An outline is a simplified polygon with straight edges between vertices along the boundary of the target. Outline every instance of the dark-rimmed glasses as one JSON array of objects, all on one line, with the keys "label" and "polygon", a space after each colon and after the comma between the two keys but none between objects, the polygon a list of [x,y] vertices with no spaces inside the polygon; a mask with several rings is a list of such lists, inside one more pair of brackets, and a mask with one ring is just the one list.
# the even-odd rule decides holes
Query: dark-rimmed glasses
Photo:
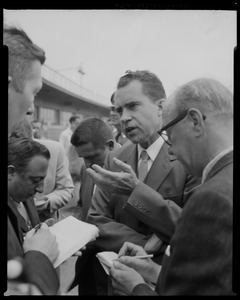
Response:
[{"label": "dark-rimmed glasses", "polygon": [[[170,146],[172,146],[171,141],[170,143],[168,139],[167,141],[167,134],[163,132],[165,131],[169,128],[176,124],[182,120],[186,117],[189,111],[189,109],[187,109],[178,116],[171,121],[169,123],[162,127],[162,129],[158,132],[166,143]],[[206,116],[202,114],[203,120],[207,119],[206,118]]]}]

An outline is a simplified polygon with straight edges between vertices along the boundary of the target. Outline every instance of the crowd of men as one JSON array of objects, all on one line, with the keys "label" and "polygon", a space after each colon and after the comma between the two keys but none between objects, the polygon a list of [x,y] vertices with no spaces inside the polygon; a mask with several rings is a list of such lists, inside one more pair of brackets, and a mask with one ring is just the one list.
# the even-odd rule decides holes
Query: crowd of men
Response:
[{"label": "crowd of men", "polygon": [[[170,96],[166,96],[163,84],[156,74],[146,70],[126,71],[116,84],[116,90],[111,97],[112,111],[116,112],[121,126],[116,127],[117,135],[107,123],[97,118],[87,118],[79,122],[70,133],[70,142],[77,154],[84,162],[79,173],[81,182],[78,205],[81,209],[80,220],[96,225],[100,231],[99,237],[77,252],[78,258],[73,272],[75,276],[68,290],[78,285],[78,295],[236,295],[233,283],[233,95],[223,84],[216,80],[207,78],[198,78],[190,81],[177,88]],[[63,146],[58,142],[34,138],[31,125],[27,119],[27,112],[34,102],[34,97],[42,87],[41,68],[46,58],[44,50],[32,42],[23,30],[4,25],[4,43],[8,48],[8,179],[7,242],[7,294],[60,295],[59,275],[61,268],[54,269],[53,264],[59,252],[55,235],[50,232],[49,227],[54,222],[58,222],[58,209],[66,205],[72,196],[74,187]],[[113,251],[119,254],[107,275],[96,257],[97,252]],[[153,258],[136,258],[151,253]]]}]

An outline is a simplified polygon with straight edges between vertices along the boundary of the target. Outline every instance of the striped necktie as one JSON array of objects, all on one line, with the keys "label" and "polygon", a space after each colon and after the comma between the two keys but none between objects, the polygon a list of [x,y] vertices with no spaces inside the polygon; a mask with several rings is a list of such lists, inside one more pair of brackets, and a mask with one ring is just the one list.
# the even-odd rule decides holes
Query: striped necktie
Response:
[{"label": "striped necktie", "polygon": [[148,172],[148,162],[149,156],[146,150],[142,150],[141,154],[140,155],[141,161],[139,165],[138,175],[139,179],[139,180],[144,181],[145,178]]}]

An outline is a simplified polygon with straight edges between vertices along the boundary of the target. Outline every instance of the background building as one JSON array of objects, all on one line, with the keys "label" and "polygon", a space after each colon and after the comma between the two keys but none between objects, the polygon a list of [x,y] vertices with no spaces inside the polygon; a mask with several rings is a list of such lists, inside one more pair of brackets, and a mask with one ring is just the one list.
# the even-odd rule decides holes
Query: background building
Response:
[{"label": "background building", "polygon": [[106,104],[106,98],[85,88],[54,70],[46,65],[43,65],[42,73],[43,81],[43,87],[37,95],[34,102],[35,108],[34,115],[34,119],[41,122],[43,126],[44,134],[48,139],[58,140],[60,132],[68,126],[70,115],[77,114],[83,118],[92,117],[97,117],[105,121],[109,118],[109,109],[106,105],[102,105],[103,99]]}]

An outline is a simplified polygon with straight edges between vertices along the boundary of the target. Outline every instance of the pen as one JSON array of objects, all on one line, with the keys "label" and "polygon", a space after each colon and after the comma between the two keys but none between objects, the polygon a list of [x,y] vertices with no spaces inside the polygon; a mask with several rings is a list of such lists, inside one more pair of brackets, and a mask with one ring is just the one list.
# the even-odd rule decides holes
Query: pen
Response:
[{"label": "pen", "polygon": [[[155,255],[151,254],[147,254],[149,255],[141,255],[135,256],[131,256],[131,258],[137,258],[142,259],[147,258],[151,258]],[[118,260],[118,258],[116,259],[112,259],[114,260]]]},{"label": "pen", "polygon": [[152,258],[153,256],[153,254],[147,254],[149,255],[145,255],[133,256],[133,258],[143,259],[146,258]]},{"label": "pen", "polygon": [[42,224],[40,223],[38,224],[34,227],[35,231],[35,233],[40,229]]}]

